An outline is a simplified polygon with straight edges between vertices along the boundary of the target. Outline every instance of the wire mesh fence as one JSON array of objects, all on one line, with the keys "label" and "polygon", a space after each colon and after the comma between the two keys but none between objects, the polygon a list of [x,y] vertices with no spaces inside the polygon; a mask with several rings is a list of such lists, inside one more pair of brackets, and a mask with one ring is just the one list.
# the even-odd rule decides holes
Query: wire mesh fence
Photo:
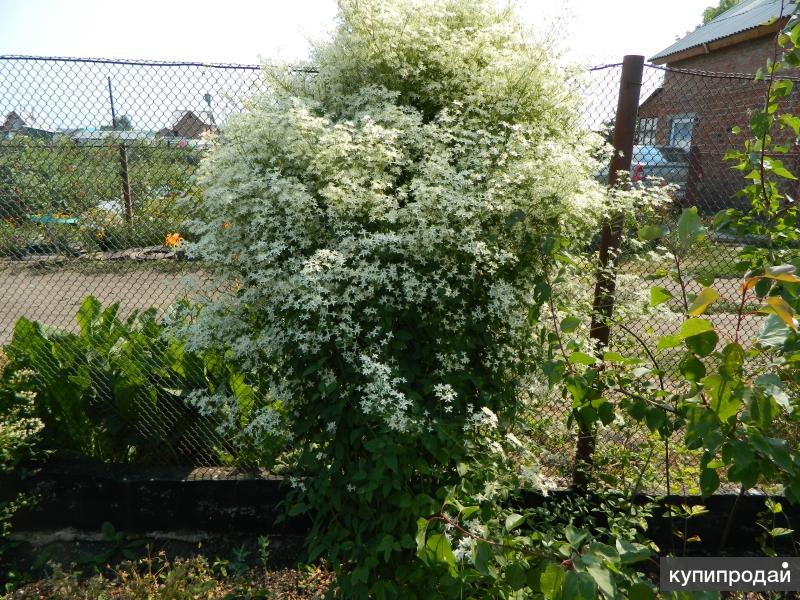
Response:
[{"label": "wire mesh fence", "polygon": [[[186,299],[186,283],[204,276],[202,263],[186,259],[180,248],[181,225],[199,192],[192,179],[206,146],[205,134],[223,127],[229,116],[242,110],[247,96],[265,87],[257,66],[238,65],[43,58],[0,56],[0,298],[0,343],[8,343],[21,316],[58,330],[48,333],[48,352],[38,350],[39,370],[66,393],[85,394],[88,409],[107,436],[92,442],[106,458],[125,461],[131,438],[157,451],[138,450],[150,462],[207,466],[232,463],[247,465],[211,416],[200,414],[185,402],[186,392],[206,384],[207,368],[200,358],[186,359],[167,343],[139,333],[158,328],[164,311]],[[707,223],[718,210],[741,203],[734,193],[742,186],[742,175],[721,159],[725,152],[738,144],[734,128],[746,129],[750,111],[762,103],[766,85],[749,75],[694,72],[645,65],[631,175],[646,182],[660,178],[674,184],[674,206],[696,206]],[[741,240],[712,235],[683,265],[687,277],[716,277],[716,287],[723,296],[710,317],[722,332],[737,326],[733,305],[739,278],[732,267]],[[613,128],[621,65],[591,68],[582,87],[585,101],[584,126],[609,137]],[[681,291],[666,273],[669,267],[645,256],[625,256],[621,262],[619,295],[634,302],[644,299],[651,282],[643,277],[656,273],[656,281],[679,298]],[[628,325],[645,337],[673,333],[683,311],[676,299],[655,316],[642,317]],[[620,445],[634,449],[641,439],[628,434],[599,442],[610,457]],[[567,431],[556,438],[549,432],[553,460],[563,460],[572,441]],[[103,363],[96,355],[96,344],[117,358]],[[561,416],[563,408],[541,406],[541,415]],[[796,152],[783,159],[790,169],[799,166]],[[120,303],[108,312],[84,300],[93,295],[103,308]],[[756,320],[746,318],[745,332],[755,334]],[[81,352],[58,350],[62,342]]]}]

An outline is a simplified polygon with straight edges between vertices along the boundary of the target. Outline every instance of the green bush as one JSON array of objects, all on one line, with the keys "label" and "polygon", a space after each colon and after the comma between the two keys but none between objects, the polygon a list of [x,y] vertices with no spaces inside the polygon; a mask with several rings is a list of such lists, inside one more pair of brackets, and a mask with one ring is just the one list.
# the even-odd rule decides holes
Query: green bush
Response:
[{"label": "green bush", "polygon": [[576,127],[578,101],[548,50],[533,42],[512,11],[474,0],[388,3],[370,0],[341,2],[340,24],[331,42],[317,46],[312,57],[315,75],[296,69],[266,68],[268,92],[249,101],[248,112],[230,119],[199,171],[205,193],[191,229],[200,239],[189,251],[202,255],[229,292],[206,302],[186,336],[192,349],[222,342],[258,375],[287,410],[281,415],[263,409],[257,417],[267,432],[288,437],[302,454],[290,514],[308,511],[315,520],[309,541],[312,558],[324,553],[337,569],[337,581],[345,598],[431,597],[439,587],[439,573],[413,560],[417,516],[439,510],[447,486],[460,480],[457,464],[470,461],[479,429],[502,441],[520,406],[522,393],[537,365],[541,347],[533,341],[541,304],[550,296],[545,272],[551,253],[565,245],[564,236],[585,240],[605,196],[592,176],[600,166],[591,158],[601,139]]},{"label": "green bush", "polygon": [[[30,392],[35,399],[32,406],[34,416],[43,423],[42,445],[62,456],[84,457],[113,462],[204,464],[221,460],[233,461],[232,446],[223,446],[217,442],[248,425],[254,392],[231,362],[210,351],[202,354],[187,352],[179,340],[166,334],[153,309],[133,313],[125,319],[120,318],[118,303],[102,309],[98,301],[90,296],[83,302],[77,315],[78,333],[53,330],[24,318],[17,321],[12,341],[6,347],[9,363],[4,372],[4,381],[11,382],[25,372]],[[237,421],[223,423],[207,411],[202,415],[190,400],[199,390],[228,398],[236,409]],[[226,427],[225,435],[215,431],[214,426]]]}]

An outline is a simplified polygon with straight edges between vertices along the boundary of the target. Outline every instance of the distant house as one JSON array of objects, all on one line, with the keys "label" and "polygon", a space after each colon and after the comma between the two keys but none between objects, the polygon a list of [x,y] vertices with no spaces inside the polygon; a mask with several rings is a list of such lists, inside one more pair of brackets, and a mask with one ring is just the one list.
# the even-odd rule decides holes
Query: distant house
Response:
[{"label": "distant house", "polygon": [[[743,186],[742,172],[731,170],[731,163],[721,159],[725,151],[740,146],[742,140],[731,133],[735,126],[746,129],[752,110],[763,105],[766,88],[764,82],[754,82],[752,75],[773,55],[776,36],[788,18],[777,19],[781,13],[782,0],[743,0],[740,4],[721,14],[708,23],[696,29],[652,57],[649,61],[667,67],[661,86],[641,103],[638,115],[637,143],[678,146],[689,149],[691,166],[687,186],[686,201],[710,212],[732,205],[735,192]],[[799,166],[797,153],[783,159],[790,169]],[[795,6],[787,2],[783,8],[783,14],[791,14]],[[685,73],[674,69],[699,71],[705,74]],[[741,74],[737,76],[705,76],[712,74]],[[787,101],[797,103],[796,92]]]},{"label": "distant house", "polygon": [[36,138],[49,140],[53,138],[58,132],[57,128],[40,115],[34,115],[33,113],[24,111],[10,111],[5,118],[2,127],[0,127],[0,135],[6,139],[15,135],[22,135]]},{"label": "distant house", "polygon": [[216,129],[215,122],[212,114],[206,111],[202,111],[180,110],[173,113],[169,126],[158,131],[156,135],[160,137],[171,138],[177,138],[186,140],[199,139],[205,133]]}]

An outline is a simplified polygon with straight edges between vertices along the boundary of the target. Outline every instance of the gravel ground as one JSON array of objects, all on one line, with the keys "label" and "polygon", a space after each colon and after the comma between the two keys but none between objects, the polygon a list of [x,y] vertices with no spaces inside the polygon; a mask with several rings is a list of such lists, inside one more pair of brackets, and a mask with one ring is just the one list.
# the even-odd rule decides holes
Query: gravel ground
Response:
[{"label": "gravel ground", "polygon": [[104,305],[119,301],[121,305],[121,314],[126,315],[135,309],[145,309],[152,306],[165,307],[185,294],[185,283],[193,277],[192,271],[176,268],[154,268],[149,265],[127,265],[113,270],[110,266],[105,268],[105,272],[97,268],[83,269],[50,266],[46,268],[22,267],[15,264],[0,264],[0,344],[10,340],[16,320],[22,315],[54,327],[76,330],[75,314],[80,303],[87,295],[94,295]]}]

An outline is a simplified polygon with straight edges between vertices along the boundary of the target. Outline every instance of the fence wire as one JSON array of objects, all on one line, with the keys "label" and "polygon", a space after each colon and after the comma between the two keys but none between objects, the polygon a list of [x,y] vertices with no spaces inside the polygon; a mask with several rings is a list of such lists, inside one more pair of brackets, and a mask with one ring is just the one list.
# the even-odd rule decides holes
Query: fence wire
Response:
[{"label": "fence wire", "polygon": [[[175,244],[196,193],[192,177],[206,146],[204,135],[224,125],[229,116],[243,110],[243,99],[265,87],[257,66],[243,65],[48,58],[0,56],[0,298],[0,343],[10,342],[16,321],[23,316],[65,332],[80,332],[75,315],[86,296],[95,296],[104,307],[118,301],[120,319],[155,306],[159,315],[186,296],[184,283],[203,276],[202,264],[187,260]],[[741,205],[736,192],[742,185],[742,175],[721,159],[726,150],[737,147],[736,127],[746,130],[750,112],[762,104],[766,86],[749,75],[695,72],[645,65],[632,174],[637,177],[662,177],[676,185],[675,206],[696,206],[707,223],[719,209]],[[112,438],[126,435],[153,445],[149,462],[207,467],[244,462],[212,417],[199,415],[177,390],[202,377],[177,367],[168,349],[147,346],[137,356],[148,367],[131,401],[112,373],[104,373],[94,357],[86,359],[93,365],[90,408]],[[716,276],[715,288],[724,296],[710,316],[722,333],[734,329],[738,276],[732,266],[742,241],[713,235],[684,262],[686,276]],[[590,68],[583,83],[584,126],[611,137],[619,87],[620,64]],[[653,282],[642,278],[668,266],[640,256],[624,256],[619,271],[619,302],[642,302]],[[655,316],[640,317],[628,326],[651,338],[674,332],[683,308],[671,301]],[[627,431],[599,438],[599,461],[618,458],[620,447],[637,453],[643,436]],[[556,436],[543,426],[540,443],[564,472],[572,441],[566,429]],[[75,368],[64,356],[51,353],[40,367],[66,383]],[[561,399],[535,410],[553,424],[564,412]],[[655,282],[680,296],[675,282],[665,275]],[[756,319],[746,317],[745,334],[756,335]],[[797,152],[783,158],[788,168],[798,169]],[[624,338],[614,331],[614,344]],[[796,91],[787,101],[796,102]]]}]

